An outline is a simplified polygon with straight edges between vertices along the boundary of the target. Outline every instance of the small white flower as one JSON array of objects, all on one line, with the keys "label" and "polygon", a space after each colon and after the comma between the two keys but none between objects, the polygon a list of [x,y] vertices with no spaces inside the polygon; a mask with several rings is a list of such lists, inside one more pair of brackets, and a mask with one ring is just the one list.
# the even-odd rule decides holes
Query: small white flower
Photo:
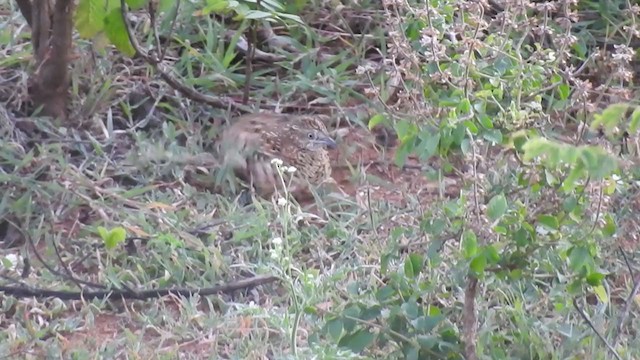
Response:
[{"label": "small white flower", "polygon": [[385,319],[389,318],[390,314],[390,310],[386,309],[382,309],[380,313],[381,317],[384,319]]},{"label": "small white flower", "polygon": [[293,172],[297,171],[297,168],[293,167],[295,166],[291,166],[287,168],[286,171],[290,173],[295,173]]},{"label": "small white flower", "polygon": [[278,197],[277,204],[280,206],[285,206],[287,203],[286,199],[285,199],[281,197],[279,199]]},{"label": "small white flower", "polygon": [[271,259],[274,260],[278,259],[279,257],[279,253],[274,249],[270,249],[269,254]]},{"label": "small white flower", "polygon": [[3,263],[7,263],[7,270],[13,271],[17,271],[18,268],[23,261],[23,257],[17,254],[10,254],[12,253],[8,254],[4,257],[4,261],[0,261],[0,269],[4,269]]},{"label": "small white flower", "polygon": [[272,243],[277,246],[282,245],[283,240],[282,239],[281,237],[276,237],[272,239]]},{"label": "small white flower", "polygon": [[275,164],[277,166],[281,166],[283,165],[283,161],[281,159],[275,158],[271,160],[271,164]]}]

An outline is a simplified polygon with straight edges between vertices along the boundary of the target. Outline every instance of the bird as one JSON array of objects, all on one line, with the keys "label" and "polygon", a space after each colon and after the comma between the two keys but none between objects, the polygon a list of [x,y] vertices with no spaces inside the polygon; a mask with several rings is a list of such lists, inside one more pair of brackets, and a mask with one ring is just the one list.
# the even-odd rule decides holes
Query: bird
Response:
[{"label": "bird", "polygon": [[309,185],[317,187],[326,182],[335,182],[331,176],[332,170],[328,150],[337,148],[336,142],[329,134],[320,115],[298,115],[263,112],[242,115],[236,118],[229,127],[224,130],[219,141],[218,150],[222,157],[222,166],[225,170],[232,170],[233,175],[248,184],[259,195],[266,198],[284,190],[283,183],[274,166],[279,166],[283,170],[285,182],[290,181],[287,177],[293,167],[292,177],[287,190],[296,198],[309,189]]}]

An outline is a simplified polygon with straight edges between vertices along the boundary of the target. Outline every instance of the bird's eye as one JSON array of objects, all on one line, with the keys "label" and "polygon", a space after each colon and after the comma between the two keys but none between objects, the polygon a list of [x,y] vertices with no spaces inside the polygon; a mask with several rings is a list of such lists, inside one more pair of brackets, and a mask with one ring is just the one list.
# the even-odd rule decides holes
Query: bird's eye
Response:
[{"label": "bird's eye", "polygon": [[307,135],[309,139],[313,139],[315,138],[315,134],[313,132],[309,132],[311,133],[307,133],[309,134]]}]

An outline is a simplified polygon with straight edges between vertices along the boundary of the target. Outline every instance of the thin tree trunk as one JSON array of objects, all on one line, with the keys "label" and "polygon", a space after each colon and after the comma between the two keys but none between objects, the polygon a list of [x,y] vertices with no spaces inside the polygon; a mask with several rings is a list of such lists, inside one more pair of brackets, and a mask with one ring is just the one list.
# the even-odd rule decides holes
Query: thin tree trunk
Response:
[{"label": "thin tree trunk", "polygon": [[74,0],[56,0],[53,6],[51,0],[33,0],[33,4],[26,0],[19,0],[18,4],[24,16],[27,17],[31,14],[30,24],[32,28],[32,40],[36,64],[35,69],[30,78],[29,94],[36,106],[42,106],[42,114],[63,119],[67,119],[67,112],[69,84],[69,73],[68,68],[72,46]]}]

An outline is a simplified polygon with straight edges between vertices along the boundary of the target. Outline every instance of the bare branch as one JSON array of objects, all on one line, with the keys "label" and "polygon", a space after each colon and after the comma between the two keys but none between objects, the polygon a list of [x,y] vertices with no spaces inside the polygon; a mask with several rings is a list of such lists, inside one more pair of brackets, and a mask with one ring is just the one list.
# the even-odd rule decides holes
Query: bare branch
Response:
[{"label": "bare branch", "polygon": [[99,288],[106,289],[106,286],[82,280],[74,277],[71,273],[67,274],[64,274],[54,269],[51,265],[46,262],[39,252],[32,238],[28,232],[20,228],[17,224],[10,220],[4,219],[7,221],[13,226],[21,232],[23,237],[27,240],[36,257],[48,271],[55,275],[59,276],[67,280],[69,280],[77,284],[80,284],[95,288]]},{"label": "bare branch", "polygon": [[55,291],[53,290],[11,286],[0,286],[0,292],[16,297],[32,297],[41,298],[54,297],[63,300],[82,300],[105,299],[127,299],[144,300],[161,297],[166,295],[189,296],[197,294],[205,296],[223,293],[229,293],[238,290],[251,288],[276,281],[279,277],[268,275],[262,275],[208,288],[186,288],[164,289],[156,289],[139,291],[123,290],[110,290],[90,292]]}]

